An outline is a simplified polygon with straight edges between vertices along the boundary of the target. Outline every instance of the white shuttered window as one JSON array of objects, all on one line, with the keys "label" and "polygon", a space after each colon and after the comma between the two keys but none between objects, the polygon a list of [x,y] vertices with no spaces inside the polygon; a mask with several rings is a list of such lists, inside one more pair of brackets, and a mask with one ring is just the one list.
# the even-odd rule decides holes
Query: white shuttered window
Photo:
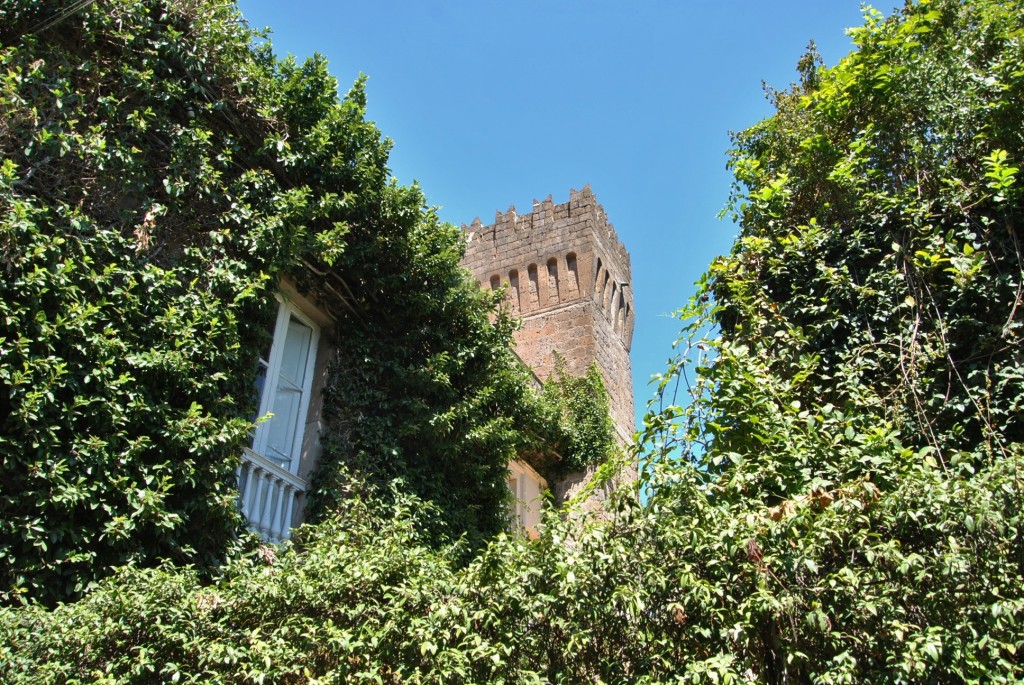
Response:
[{"label": "white shuttered window", "polygon": [[262,360],[257,386],[260,396],[259,414],[261,418],[254,437],[253,450],[292,473],[297,473],[310,396],[319,330],[314,323],[289,304],[280,302],[271,348]]}]

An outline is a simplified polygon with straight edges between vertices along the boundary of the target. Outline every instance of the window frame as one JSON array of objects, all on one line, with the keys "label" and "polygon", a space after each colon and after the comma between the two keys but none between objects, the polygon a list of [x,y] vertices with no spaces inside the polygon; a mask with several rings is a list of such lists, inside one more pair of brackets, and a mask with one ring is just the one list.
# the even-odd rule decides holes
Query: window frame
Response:
[{"label": "window frame", "polygon": [[[534,540],[539,534],[544,506],[544,498],[543,494],[548,488],[548,482],[526,462],[515,459],[508,461],[508,475],[506,481],[507,486],[512,496],[512,500],[509,504],[509,513],[512,532],[521,533]],[[527,485],[534,486],[538,494],[527,501]]]},{"label": "window frame", "polygon": [[297,476],[299,471],[308,418],[308,411],[311,403],[314,376],[320,336],[320,326],[291,302],[277,296],[278,307],[270,350],[267,361],[266,374],[258,407],[256,427],[252,442],[252,451],[277,464],[277,461],[268,456],[266,448],[270,436],[268,420],[273,400],[276,393],[284,350],[284,343],[290,321],[293,316],[301,323],[309,327],[312,331],[302,386],[302,397],[297,419],[298,425],[289,452],[290,462],[281,468]]}]

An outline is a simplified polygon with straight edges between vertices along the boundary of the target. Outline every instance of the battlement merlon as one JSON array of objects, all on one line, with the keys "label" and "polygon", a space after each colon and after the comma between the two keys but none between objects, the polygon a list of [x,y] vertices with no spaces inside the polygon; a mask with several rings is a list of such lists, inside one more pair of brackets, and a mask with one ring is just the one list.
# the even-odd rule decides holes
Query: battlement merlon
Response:
[{"label": "battlement merlon", "polygon": [[580,192],[570,188],[570,211],[592,211],[594,215],[594,234],[603,250],[609,257],[618,259],[627,271],[627,275],[631,274],[631,267],[630,256],[624,245],[619,239],[613,225],[609,220],[603,206],[597,202],[588,182]]}]

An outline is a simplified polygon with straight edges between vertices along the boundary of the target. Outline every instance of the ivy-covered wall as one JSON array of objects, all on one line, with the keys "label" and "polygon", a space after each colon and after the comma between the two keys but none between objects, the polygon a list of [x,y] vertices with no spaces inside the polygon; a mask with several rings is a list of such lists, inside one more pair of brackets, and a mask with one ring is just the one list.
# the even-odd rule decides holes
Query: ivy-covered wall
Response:
[{"label": "ivy-covered wall", "polygon": [[437,541],[466,535],[470,548],[504,527],[505,463],[523,439],[517,423],[532,419],[534,402],[508,346],[512,324],[458,267],[462,243],[457,229],[439,222],[417,188],[395,185],[386,167],[389,143],[367,119],[361,81],[342,99],[323,59],[278,61],[229,4],[198,0],[183,2],[102,0],[65,13],[63,3],[4,3],[0,9],[0,448],[0,602],[74,598],[115,566],[167,559],[212,568],[240,529],[233,474],[255,410],[252,387],[258,355],[268,342],[276,286],[283,275],[329,306],[338,321],[324,411],[323,454],[310,511],[315,519],[351,490],[343,467],[360,470],[374,497],[388,495],[375,487],[396,478],[439,509],[431,528]]}]

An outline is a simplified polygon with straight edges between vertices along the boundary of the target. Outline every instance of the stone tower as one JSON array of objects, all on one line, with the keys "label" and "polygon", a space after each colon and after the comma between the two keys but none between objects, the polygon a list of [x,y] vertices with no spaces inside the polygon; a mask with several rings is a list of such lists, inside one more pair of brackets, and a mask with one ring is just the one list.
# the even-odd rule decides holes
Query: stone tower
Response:
[{"label": "stone tower", "polygon": [[507,285],[509,306],[524,322],[516,337],[518,355],[543,381],[554,369],[554,351],[564,356],[569,373],[582,374],[596,360],[610,397],[612,414],[620,440],[627,443],[635,428],[630,352],[634,321],[630,258],[588,185],[580,191],[571,190],[568,203],[554,205],[550,195],[542,202],[534,201],[532,213],[519,215],[513,205],[506,213],[497,212],[493,225],[483,226],[478,218],[467,228],[467,250],[463,263],[475,276],[482,286],[494,289]]}]

